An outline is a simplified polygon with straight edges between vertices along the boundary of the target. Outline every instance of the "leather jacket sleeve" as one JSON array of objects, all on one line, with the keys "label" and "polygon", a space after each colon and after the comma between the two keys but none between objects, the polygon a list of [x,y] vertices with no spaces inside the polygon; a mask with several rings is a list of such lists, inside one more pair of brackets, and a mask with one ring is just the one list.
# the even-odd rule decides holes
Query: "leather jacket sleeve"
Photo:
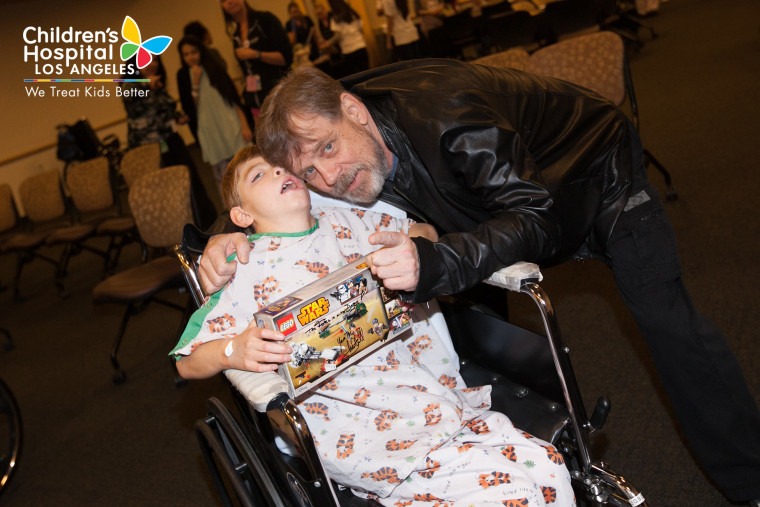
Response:
[{"label": "leather jacket sleeve", "polygon": [[453,177],[463,188],[461,200],[477,199],[479,207],[489,216],[466,231],[446,233],[435,243],[419,238],[414,238],[421,262],[420,279],[413,297],[413,302],[423,302],[440,295],[456,293],[472,287],[500,268],[521,260],[536,261],[549,258],[556,254],[561,242],[560,227],[550,212],[553,200],[549,190],[539,183],[535,163],[517,132],[505,127],[485,124],[481,126],[471,126],[444,134],[439,148],[454,172]]}]

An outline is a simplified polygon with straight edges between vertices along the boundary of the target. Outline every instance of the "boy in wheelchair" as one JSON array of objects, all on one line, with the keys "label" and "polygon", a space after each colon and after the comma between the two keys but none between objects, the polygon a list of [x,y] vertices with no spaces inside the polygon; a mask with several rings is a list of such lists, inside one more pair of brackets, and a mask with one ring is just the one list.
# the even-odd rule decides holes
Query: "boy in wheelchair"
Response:
[{"label": "boy in wheelchair", "polygon": [[[325,469],[336,482],[384,505],[421,505],[430,502],[456,502],[507,505],[574,505],[574,498],[569,475],[560,455],[552,446],[514,427],[505,415],[490,410],[490,386],[466,387],[458,371],[458,360],[446,331],[432,326],[430,307],[415,307],[413,331],[391,341],[298,401],[316,442]],[[376,231],[395,231],[437,239],[433,227],[357,208],[311,208],[309,192],[302,181],[267,163],[253,146],[241,150],[229,165],[223,181],[223,195],[233,223],[256,231],[249,238],[251,257],[248,264],[240,265],[233,280],[204,304],[193,316],[173,354],[178,357],[177,369],[184,378],[206,378],[224,370],[230,380],[259,411],[265,410],[269,401],[288,388],[275,370],[290,359],[290,347],[281,342],[283,335],[273,330],[254,327],[253,315],[255,311],[353,260],[376,249],[367,238]]]}]

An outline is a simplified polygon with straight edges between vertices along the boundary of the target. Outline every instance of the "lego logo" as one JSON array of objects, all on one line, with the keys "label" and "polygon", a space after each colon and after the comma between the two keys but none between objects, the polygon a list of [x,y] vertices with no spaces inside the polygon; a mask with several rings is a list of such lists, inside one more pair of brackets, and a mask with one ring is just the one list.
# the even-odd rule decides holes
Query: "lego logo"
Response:
[{"label": "lego logo", "polygon": [[296,325],[295,320],[290,313],[288,316],[282,319],[277,322],[277,329],[282,333],[286,335],[290,334],[296,330]]}]

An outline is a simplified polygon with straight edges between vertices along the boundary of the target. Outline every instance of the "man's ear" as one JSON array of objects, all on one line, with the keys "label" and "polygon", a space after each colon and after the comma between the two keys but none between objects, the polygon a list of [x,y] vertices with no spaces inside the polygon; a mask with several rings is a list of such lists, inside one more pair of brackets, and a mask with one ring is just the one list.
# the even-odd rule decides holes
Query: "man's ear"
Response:
[{"label": "man's ear", "polygon": [[347,92],[341,93],[341,103],[344,116],[354,121],[363,126],[366,126],[370,117],[368,110],[361,100],[357,97]]},{"label": "man's ear", "polygon": [[244,229],[252,226],[254,222],[253,216],[248,213],[239,206],[234,206],[230,211],[230,217],[232,222],[237,226]]}]

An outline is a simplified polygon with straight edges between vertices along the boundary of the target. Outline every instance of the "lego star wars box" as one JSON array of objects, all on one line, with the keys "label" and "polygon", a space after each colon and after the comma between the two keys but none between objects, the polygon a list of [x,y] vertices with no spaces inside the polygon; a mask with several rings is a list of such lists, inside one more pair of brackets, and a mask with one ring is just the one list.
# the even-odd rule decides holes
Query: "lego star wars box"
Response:
[{"label": "lego star wars box", "polygon": [[291,362],[280,365],[279,373],[290,385],[290,395],[295,398],[318,385],[329,377],[339,372],[411,327],[411,318],[408,312],[403,312],[397,294],[384,288],[380,280],[373,277],[365,256],[267,306],[254,315],[258,326],[278,330],[286,336],[285,341],[292,347]]}]

